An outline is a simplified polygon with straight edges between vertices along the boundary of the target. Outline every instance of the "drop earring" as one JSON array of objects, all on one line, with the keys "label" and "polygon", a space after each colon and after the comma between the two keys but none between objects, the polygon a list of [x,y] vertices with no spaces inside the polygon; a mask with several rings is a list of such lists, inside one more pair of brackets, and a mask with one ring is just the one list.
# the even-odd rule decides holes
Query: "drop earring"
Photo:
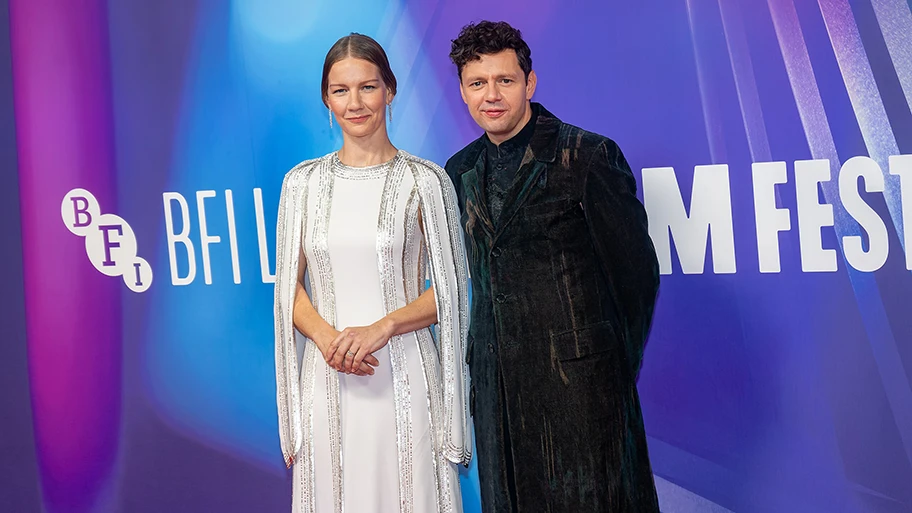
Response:
[{"label": "drop earring", "polygon": [[331,109],[328,108],[329,121],[329,125],[332,130],[333,127],[333,118]]},{"label": "drop earring", "polygon": [[392,121],[392,103],[388,104],[388,112],[389,122],[391,125]]}]

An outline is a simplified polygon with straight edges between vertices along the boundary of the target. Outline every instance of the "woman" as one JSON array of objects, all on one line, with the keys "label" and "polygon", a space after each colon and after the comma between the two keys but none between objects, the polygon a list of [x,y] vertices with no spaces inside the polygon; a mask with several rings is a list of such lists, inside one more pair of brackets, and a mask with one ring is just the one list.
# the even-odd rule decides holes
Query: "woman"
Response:
[{"label": "woman", "polygon": [[[471,457],[467,405],[468,372],[465,365],[464,341],[467,334],[467,282],[464,251],[453,187],[441,167],[394,148],[387,135],[386,116],[396,92],[396,81],[382,47],[368,36],[353,34],[338,40],[325,57],[322,82],[323,100],[344,135],[340,151],[301,163],[288,173],[283,184],[277,226],[277,258],[275,291],[277,392],[281,444],[287,466],[294,465],[293,512],[460,512],[462,508],[456,464],[467,464]],[[422,293],[428,263],[433,286]],[[437,322],[435,341],[428,326]]]}]

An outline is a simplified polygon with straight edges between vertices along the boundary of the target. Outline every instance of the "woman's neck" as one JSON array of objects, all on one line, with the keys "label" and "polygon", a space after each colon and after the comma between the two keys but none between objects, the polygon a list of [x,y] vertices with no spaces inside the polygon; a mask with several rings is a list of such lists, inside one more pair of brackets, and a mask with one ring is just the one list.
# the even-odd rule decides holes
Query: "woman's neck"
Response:
[{"label": "woman's neck", "polygon": [[397,150],[390,141],[385,131],[378,131],[379,133],[372,137],[358,138],[343,135],[343,145],[338,154],[340,161],[347,166],[356,167],[364,167],[376,165],[384,163],[395,157]]}]

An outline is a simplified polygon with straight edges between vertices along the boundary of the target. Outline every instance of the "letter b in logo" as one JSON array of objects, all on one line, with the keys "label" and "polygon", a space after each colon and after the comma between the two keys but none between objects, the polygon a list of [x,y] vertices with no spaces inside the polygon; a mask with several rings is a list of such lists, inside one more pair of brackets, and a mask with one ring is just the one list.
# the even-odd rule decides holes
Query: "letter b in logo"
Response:
[{"label": "letter b in logo", "polygon": [[78,188],[70,191],[64,198],[61,204],[61,215],[66,226],[73,234],[81,236],[86,236],[96,223],[101,214],[99,205],[93,194],[84,189]]}]

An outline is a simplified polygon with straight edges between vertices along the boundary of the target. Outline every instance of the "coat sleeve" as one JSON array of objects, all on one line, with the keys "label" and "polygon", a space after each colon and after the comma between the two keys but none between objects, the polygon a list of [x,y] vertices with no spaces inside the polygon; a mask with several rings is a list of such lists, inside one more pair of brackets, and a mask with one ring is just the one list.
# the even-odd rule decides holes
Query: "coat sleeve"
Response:
[{"label": "coat sleeve", "polygon": [[437,328],[437,350],[440,361],[443,407],[442,425],[437,428],[442,444],[443,454],[450,462],[466,464],[470,461],[472,444],[468,409],[469,379],[468,370],[465,360],[466,340],[468,333],[468,283],[465,251],[454,187],[445,171],[435,164],[426,161],[419,168],[418,176],[419,192],[423,224],[430,258],[431,278],[433,282],[438,319]]},{"label": "coat sleeve", "polygon": [[636,183],[628,164],[619,147],[613,141],[605,139],[598,147],[592,157],[587,169],[582,202],[591,238],[604,274],[608,281],[621,328],[619,334],[624,340],[627,361],[633,378],[639,374],[646,339],[652,319],[659,283],[659,268],[653,243],[648,233],[647,216],[643,205],[636,197]]},{"label": "coat sleeve", "polygon": [[302,213],[299,206],[301,178],[297,168],[287,174],[282,186],[276,229],[276,274],[274,290],[275,360],[276,372],[276,394],[280,445],[286,465],[301,449],[302,435],[297,355],[293,317],[293,306],[300,259]]}]

